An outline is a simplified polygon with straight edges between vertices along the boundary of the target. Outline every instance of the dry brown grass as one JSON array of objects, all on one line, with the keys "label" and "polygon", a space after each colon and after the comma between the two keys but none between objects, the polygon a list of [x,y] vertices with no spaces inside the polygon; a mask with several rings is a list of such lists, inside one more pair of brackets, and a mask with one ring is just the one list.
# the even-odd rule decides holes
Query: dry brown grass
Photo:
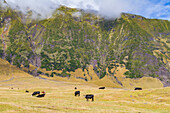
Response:
[{"label": "dry brown grass", "polygon": [[[140,91],[129,90],[119,89],[108,88],[108,87],[104,90],[99,90],[97,85],[95,85],[79,82],[71,82],[44,80],[38,78],[28,77],[19,77],[9,81],[0,83],[0,111],[3,113],[61,113],[67,113],[65,112],[74,113],[126,113],[124,112],[131,113],[139,113],[137,112],[146,113],[170,113],[170,88],[166,88],[148,89]],[[47,95],[43,98],[32,97],[31,94],[35,90],[45,91]],[[95,102],[90,102],[92,101],[87,102],[83,96],[83,94],[91,93],[95,95]],[[81,97],[74,97],[74,89],[75,85],[81,92]],[[30,93],[25,93],[25,90],[29,90]],[[12,87],[15,89],[8,89]]]},{"label": "dry brown grass", "polygon": [[124,78],[120,78],[120,80],[122,83],[124,87],[125,88],[130,89],[134,89],[134,87],[142,87],[143,89],[154,88],[162,88],[163,86],[163,85],[159,79],[150,77],[142,77],[144,78],[136,79]]},{"label": "dry brown grass", "polygon": [[22,71],[18,68],[9,64],[8,62],[0,58],[0,81],[8,80],[12,78],[19,77],[30,77],[32,76]]},{"label": "dry brown grass", "polygon": [[[85,78],[89,81],[91,81],[91,76],[92,78],[92,80],[99,80],[99,79],[96,73],[94,72],[93,67],[94,66],[90,65],[89,64],[88,71],[85,69],[84,71],[81,69],[80,68],[75,70],[75,72],[70,72],[70,74],[74,77],[78,77]],[[88,72],[89,70],[89,74]]]}]

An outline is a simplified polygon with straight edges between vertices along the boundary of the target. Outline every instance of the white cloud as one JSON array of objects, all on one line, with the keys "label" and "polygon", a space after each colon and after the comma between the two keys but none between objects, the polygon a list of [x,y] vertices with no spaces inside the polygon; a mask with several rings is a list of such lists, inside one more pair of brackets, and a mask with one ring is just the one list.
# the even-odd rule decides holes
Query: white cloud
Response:
[{"label": "white cloud", "polygon": [[121,12],[126,12],[134,14],[138,14],[144,16],[148,18],[156,18],[169,19],[170,17],[170,5],[166,5],[164,4],[170,2],[170,0],[126,0],[6,0],[12,7],[16,7],[18,5],[21,9],[24,12],[28,7],[33,10],[39,13],[44,17],[47,17],[52,14],[52,13],[59,5],[63,5],[74,8],[89,9],[93,10],[97,10],[102,16],[111,18],[115,18],[120,16]]},{"label": "white cloud", "polygon": [[58,5],[53,3],[52,1],[48,0],[6,0],[11,7],[13,8],[17,8],[19,5],[20,10],[25,13],[29,10],[27,9],[30,9],[37,13],[41,14],[43,18],[49,17],[52,13],[58,6]]}]

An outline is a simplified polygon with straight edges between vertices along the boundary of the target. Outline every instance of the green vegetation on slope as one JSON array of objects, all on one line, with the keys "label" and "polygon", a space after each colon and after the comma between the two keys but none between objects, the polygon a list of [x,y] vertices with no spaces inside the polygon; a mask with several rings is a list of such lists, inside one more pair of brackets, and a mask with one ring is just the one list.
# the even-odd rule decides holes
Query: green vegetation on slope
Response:
[{"label": "green vegetation on slope", "polygon": [[[4,41],[6,45],[4,50],[4,46],[2,43],[0,46],[1,57],[9,61],[10,63],[19,67],[23,66],[28,69],[28,72],[36,76],[40,73],[46,74],[37,70],[42,67],[48,71],[53,71],[47,76],[70,76],[68,72],[73,72],[79,68],[83,70],[88,69],[88,65],[92,65],[95,72],[100,79],[107,75],[114,76],[116,69],[120,66],[115,64],[118,63],[126,66],[129,71],[125,72],[126,77],[135,78],[139,78],[145,76],[159,77],[163,81],[164,85],[169,85],[170,65],[169,66],[170,60],[168,37],[170,36],[170,22],[165,20],[146,19],[146,18],[136,15],[128,14],[122,14],[121,18],[113,20],[107,20],[94,14],[86,13],[81,10],[73,9],[62,6],[57,9],[51,18],[39,21],[35,21],[30,18],[32,13],[29,10],[27,16],[10,9],[1,9],[2,14],[0,32],[2,36],[5,25],[2,24],[6,21],[9,23],[7,36],[4,35],[6,40],[5,41],[1,38],[0,42]],[[33,70],[29,70],[31,64],[37,67]],[[53,72],[54,70],[61,70],[62,74]],[[107,74],[105,69],[109,69]],[[109,71],[113,69],[115,70],[113,72]]]}]

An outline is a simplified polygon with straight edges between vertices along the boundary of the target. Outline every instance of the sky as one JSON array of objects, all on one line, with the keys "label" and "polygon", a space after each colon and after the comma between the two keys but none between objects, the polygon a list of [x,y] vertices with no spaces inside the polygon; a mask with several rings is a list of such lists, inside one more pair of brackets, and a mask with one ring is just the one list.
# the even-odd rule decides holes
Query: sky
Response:
[{"label": "sky", "polygon": [[14,8],[15,8],[18,6],[19,6],[21,11],[26,12],[26,10],[30,9],[42,15],[43,19],[44,18],[50,17],[55,9],[60,5],[64,5],[68,7],[75,8],[87,9],[94,10],[98,11],[99,14],[104,17],[109,18],[118,18],[122,12],[140,15],[145,17],[148,18],[152,18],[168,20],[170,21],[170,0],[6,0],[9,5]]}]

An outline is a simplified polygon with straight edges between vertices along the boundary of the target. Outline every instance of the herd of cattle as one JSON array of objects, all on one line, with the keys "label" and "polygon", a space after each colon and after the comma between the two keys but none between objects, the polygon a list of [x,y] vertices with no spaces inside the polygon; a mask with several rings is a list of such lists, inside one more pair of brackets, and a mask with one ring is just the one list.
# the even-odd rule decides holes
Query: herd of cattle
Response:
[{"label": "herd of cattle", "polygon": [[[36,97],[40,98],[45,96],[45,92],[43,90],[40,94],[40,91],[34,91],[32,94],[32,96],[36,96]],[[87,95],[82,95],[86,98],[87,102],[90,98],[93,102],[94,100],[94,95],[92,94],[85,94]],[[80,91],[76,91],[74,92],[74,96],[80,96]],[[137,87],[133,90],[142,90],[142,88],[138,87]],[[105,87],[99,87],[99,89],[105,89]],[[27,91],[26,89],[25,93],[29,93],[28,89]],[[75,91],[77,89],[77,87],[75,87]],[[13,89],[12,87],[11,89]],[[18,87],[18,89],[19,89],[19,88]]]},{"label": "herd of cattle", "polygon": [[[93,102],[94,100],[94,95],[92,94],[87,94],[83,96],[87,99],[88,102],[88,99],[92,99]],[[75,91],[75,96],[80,96],[80,91]],[[137,87],[133,90],[142,90],[142,88],[138,87]],[[99,89],[105,89],[105,87],[99,87]],[[74,88],[77,89],[77,87]]]}]

